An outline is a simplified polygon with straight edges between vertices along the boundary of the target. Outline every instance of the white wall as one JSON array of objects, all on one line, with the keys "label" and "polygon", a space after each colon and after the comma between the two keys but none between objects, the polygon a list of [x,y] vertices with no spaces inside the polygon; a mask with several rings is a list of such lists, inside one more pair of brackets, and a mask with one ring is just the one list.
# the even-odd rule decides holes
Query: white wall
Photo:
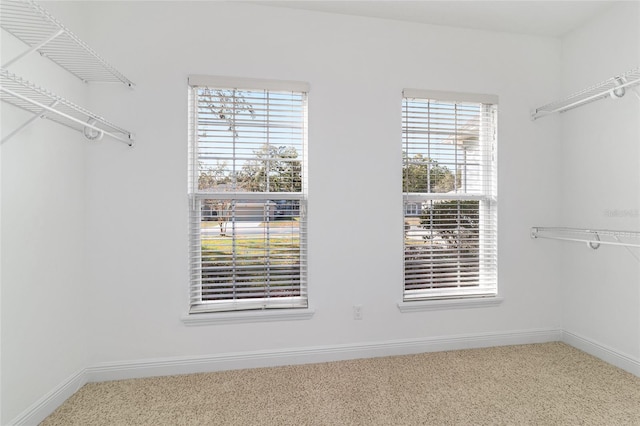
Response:
[{"label": "white wall", "polygon": [[[547,206],[559,202],[560,191],[554,192],[555,172],[538,173],[543,162],[556,171],[557,122],[531,123],[528,109],[558,94],[560,48],[558,40],[473,31],[238,4],[145,2],[135,3],[93,3],[84,6],[94,19],[88,38],[93,46],[107,56],[138,84],[133,93],[124,95],[97,87],[92,99],[113,111],[112,119],[136,130],[138,145],[131,151],[105,141],[88,149],[87,165],[88,269],[94,316],[94,362],[109,362],[164,357],[317,346],[493,332],[555,328],[561,325],[554,249],[530,241],[527,228],[537,223],[558,222],[560,212]],[[309,116],[309,298],[317,314],[308,321],[186,327],[180,320],[187,310],[187,200],[186,196],[187,134],[186,78],[191,73],[309,81],[311,85]],[[403,314],[395,307],[401,296],[402,254],[400,115],[401,90],[405,87],[499,94],[500,100],[500,290],[506,301],[499,307]],[[352,320],[352,304],[363,304],[364,321]]]},{"label": "white wall", "polygon": [[[619,100],[608,99],[587,105],[562,115],[562,136],[559,147],[562,157],[562,223],[566,226],[640,231],[640,98],[630,92]],[[630,357],[640,364],[640,260],[640,250],[632,249],[631,253],[621,247],[603,247],[594,251],[582,245],[566,244],[563,248],[562,290],[563,328],[573,334]],[[640,2],[627,2],[612,9],[606,15],[563,38],[562,72],[563,92],[568,95],[640,66]]]},{"label": "white wall", "polygon": [[[88,306],[90,299],[85,274],[85,211],[84,206],[85,142],[81,134],[45,120],[38,120],[23,131],[2,144],[1,183],[1,252],[1,327],[2,347],[1,368],[2,424],[6,424],[70,377],[85,368],[89,359],[87,342],[89,329]],[[50,62],[36,54],[26,58],[8,69],[81,105],[87,100],[82,83]],[[2,102],[1,108],[2,136],[7,135],[32,116]],[[2,31],[2,63],[25,50],[27,46]]]},{"label": "white wall", "polygon": [[[210,2],[72,2],[46,4],[49,9],[138,85],[134,90],[97,85],[89,88],[89,106],[114,122],[137,133],[137,146],[132,149],[107,139],[90,146],[69,131],[39,124],[3,149],[3,247],[2,351],[4,423],[79,367],[171,357],[192,357],[231,353],[394,341],[560,329],[561,321],[559,289],[559,247],[530,240],[528,227],[560,222],[560,159],[558,152],[559,121],[555,117],[536,123],[529,121],[529,109],[559,96],[560,42],[554,39],[458,29],[273,8],[267,6]],[[316,313],[311,320],[189,327],[180,322],[188,307],[187,206],[187,77],[190,73],[309,81],[311,88],[309,100],[309,300]],[[496,307],[399,313],[402,283],[401,130],[401,89],[414,88],[497,94],[500,98],[499,167],[499,288],[505,302]],[[363,321],[352,320],[352,304],[363,304]],[[44,217],[38,213],[44,208],[54,212]]]}]

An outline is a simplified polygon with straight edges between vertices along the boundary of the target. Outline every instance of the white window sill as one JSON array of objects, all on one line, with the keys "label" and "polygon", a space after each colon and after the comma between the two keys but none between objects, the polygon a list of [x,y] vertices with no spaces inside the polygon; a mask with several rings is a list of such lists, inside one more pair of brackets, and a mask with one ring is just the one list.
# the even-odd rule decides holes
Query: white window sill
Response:
[{"label": "white window sill", "polygon": [[481,308],[500,305],[505,299],[496,295],[491,297],[464,298],[454,299],[428,300],[405,302],[399,302],[397,306],[401,313],[405,313],[436,310],[455,309]]},{"label": "white window sill", "polygon": [[199,313],[189,314],[182,316],[182,322],[189,326],[248,323],[262,322],[283,321],[306,320],[311,319],[315,312],[313,309],[286,309],[264,310],[239,311],[233,312]]}]

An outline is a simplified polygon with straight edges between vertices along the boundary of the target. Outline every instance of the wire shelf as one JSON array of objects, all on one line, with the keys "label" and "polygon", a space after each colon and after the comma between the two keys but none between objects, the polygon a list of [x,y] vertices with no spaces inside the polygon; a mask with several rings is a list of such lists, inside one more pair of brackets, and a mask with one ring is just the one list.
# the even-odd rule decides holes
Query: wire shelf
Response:
[{"label": "wire shelf", "polygon": [[622,231],[598,229],[585,229],[562,227],[531,227],[531,238],[551,239],[586,243],[590,248],[595,249],[599,248],[601,244],[608,245],[613,245],[629,247],[640,247],[640,232],[632,231]]},{"label": "wire shelf", "polygon": [[602,99],[610,97],[617,98],[623,97],[627,90],[640,84],[640,68],[635,68],[623,74],[611,78],[598,84],[576,93],[562,100],[550,103],[541,107],[535,109],[532,113],[533,120],[558,112],[564,112],[577,107]]},{"label": "wire shelf", "polygon": [[32,113],[36,117],[45,118],[71,128],[80,132],[89,140],[96,140],[101,139],[103,135],[107,135],[132,146],[134,138],[132,133],[113,124],[101,117],[65,99],[11,73],[3,69],[0,72],[0,100]]},{"label": "wire shelf", "polygon": [[29,53],[36,51],[48,58],[69,72],[85,82],[121,82],[133,88],[133,83],[108,63],[42,7],[32,0],[0,0],[0,26],[5,30],[29,46],[30,49],[2,66],[6,68],[12,63]]}]

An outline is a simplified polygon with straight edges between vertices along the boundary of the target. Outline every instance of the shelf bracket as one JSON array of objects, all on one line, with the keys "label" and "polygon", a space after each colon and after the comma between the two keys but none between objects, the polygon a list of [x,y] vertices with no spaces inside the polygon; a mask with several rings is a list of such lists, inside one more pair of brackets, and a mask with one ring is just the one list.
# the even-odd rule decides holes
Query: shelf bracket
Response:
[{"label": "shelf bracket", "polygon": [[6,68],[10,65],[21,59],[31,53],[40,49],[64,33],[65,31],[61,29],[51,36],[42,42],[38,44],[33,46],[22,53],[16,57],[10,60],[4,64],[2,64],[2,68]]},{"label": "shelf bracket", "polygon": [[[24,123],[20,126],[4,137],[2,139],[0,142],[2,144],[20,132],[36,120],[40,118],[45,118],[46,113],[48,109],[42,109],[41,111],[35,114]],[[53,109],[60,101],[56,100],[48,106]]]}]

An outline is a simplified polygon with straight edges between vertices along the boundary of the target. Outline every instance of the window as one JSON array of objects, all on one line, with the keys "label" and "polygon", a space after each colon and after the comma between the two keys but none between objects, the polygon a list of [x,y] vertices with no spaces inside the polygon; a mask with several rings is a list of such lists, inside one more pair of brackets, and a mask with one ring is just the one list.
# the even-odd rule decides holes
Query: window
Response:
[{"label": "window", "polygon": [[404,217],[404,301],[468,297],[493,296],[497,295],[497,195],[496,170],[497,98],[492,96],[411,90],[405,90],[403,94],[402,126]]},{"label": "window", "polygon": [[190,152],[189,156],[190,240],[190,313],[279,308],[307,308],[306,261],[306,187],[307,85],[302,83],[200,76],[190,76],[189,83]]}]

